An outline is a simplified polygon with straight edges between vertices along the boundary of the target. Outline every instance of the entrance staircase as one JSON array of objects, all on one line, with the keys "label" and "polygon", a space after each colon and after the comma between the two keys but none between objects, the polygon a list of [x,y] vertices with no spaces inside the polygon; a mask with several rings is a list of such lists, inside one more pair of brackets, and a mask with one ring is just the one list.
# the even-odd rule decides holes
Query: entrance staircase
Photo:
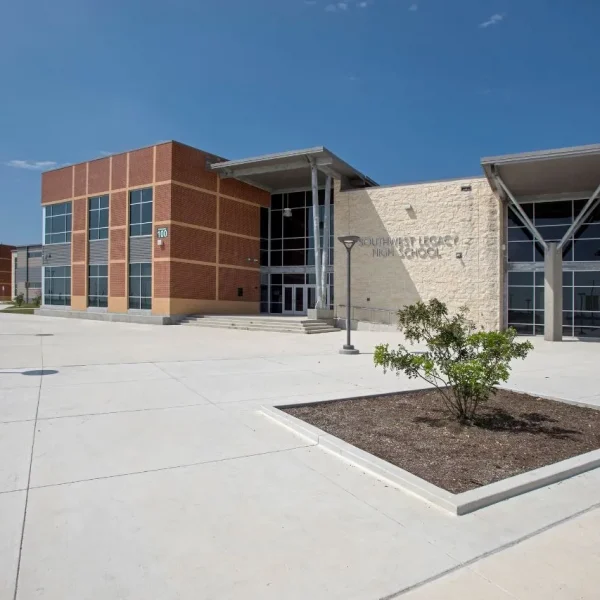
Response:
[{"label": "entrance staircase", "polygon": [[250,316],[241,315],[227,316],[216,316],[190,315],[180,321],[180,325],[189,326],[243,330],[306,334],[318,334],[340,331],[326,322],[302,317]]}]

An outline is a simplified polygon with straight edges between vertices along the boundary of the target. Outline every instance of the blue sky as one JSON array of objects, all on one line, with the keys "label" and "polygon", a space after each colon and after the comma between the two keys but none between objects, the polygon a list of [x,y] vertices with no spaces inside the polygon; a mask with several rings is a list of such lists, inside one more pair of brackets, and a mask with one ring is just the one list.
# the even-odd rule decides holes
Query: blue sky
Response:
[{"label": "blue sky", "polygon": [[0,4],[0,80],[4,84],[0,98],[0,243],[38,243],[41,234],[40,171],[50,165],[72,163],[173,138],[232,159],[323,144],[382,184],[478,174],[480,156],[600,142],[600,82],[598,78],[600,7],[598,0],[328,0],[6,0]]}]

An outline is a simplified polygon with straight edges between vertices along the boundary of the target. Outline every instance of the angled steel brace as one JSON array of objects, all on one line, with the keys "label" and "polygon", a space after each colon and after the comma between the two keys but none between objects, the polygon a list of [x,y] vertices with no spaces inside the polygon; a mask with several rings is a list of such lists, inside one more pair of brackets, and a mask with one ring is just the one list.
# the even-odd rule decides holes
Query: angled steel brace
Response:
[{"label": "angled steel brace", "polygon": [[579,228],[583,222],[595,208],[600,201],[600,184],[598,187],[589,199],[580,213],[569,228],[558,245],[558,250],[562,249],[569,239]]},{"label": "angled steel brace", "polygon": [[495,173],[494,177],[499,185],[505,192],[511,203],[521,218],[522,222],[546,252],[549,247],[541,235],[530,220],[512,193],[503,181],[499,175]]}]

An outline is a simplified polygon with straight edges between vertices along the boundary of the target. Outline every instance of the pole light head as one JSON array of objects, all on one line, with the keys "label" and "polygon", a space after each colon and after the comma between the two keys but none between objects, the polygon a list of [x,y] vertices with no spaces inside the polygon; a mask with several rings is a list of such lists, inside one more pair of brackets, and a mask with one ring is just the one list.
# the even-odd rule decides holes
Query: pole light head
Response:
[{"label": "pole light head", "polygon": [[350,235],[348,236],[344,236],[338,237],[338,241],[339,241],[345,246],[348,251],[350,251],[356,243],[360,240],[359,236]]}]

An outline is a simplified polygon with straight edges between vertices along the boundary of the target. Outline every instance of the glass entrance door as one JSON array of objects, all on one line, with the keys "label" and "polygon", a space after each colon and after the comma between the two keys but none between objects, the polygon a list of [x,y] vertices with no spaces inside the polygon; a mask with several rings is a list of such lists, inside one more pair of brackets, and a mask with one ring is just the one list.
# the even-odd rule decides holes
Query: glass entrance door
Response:
[{"label": "glass entrance door", "polygon": [[306,296],[305,291],[306,287],[303,285],[283,285],[283,313],[290,315],[302,315],[306,314]]}]

